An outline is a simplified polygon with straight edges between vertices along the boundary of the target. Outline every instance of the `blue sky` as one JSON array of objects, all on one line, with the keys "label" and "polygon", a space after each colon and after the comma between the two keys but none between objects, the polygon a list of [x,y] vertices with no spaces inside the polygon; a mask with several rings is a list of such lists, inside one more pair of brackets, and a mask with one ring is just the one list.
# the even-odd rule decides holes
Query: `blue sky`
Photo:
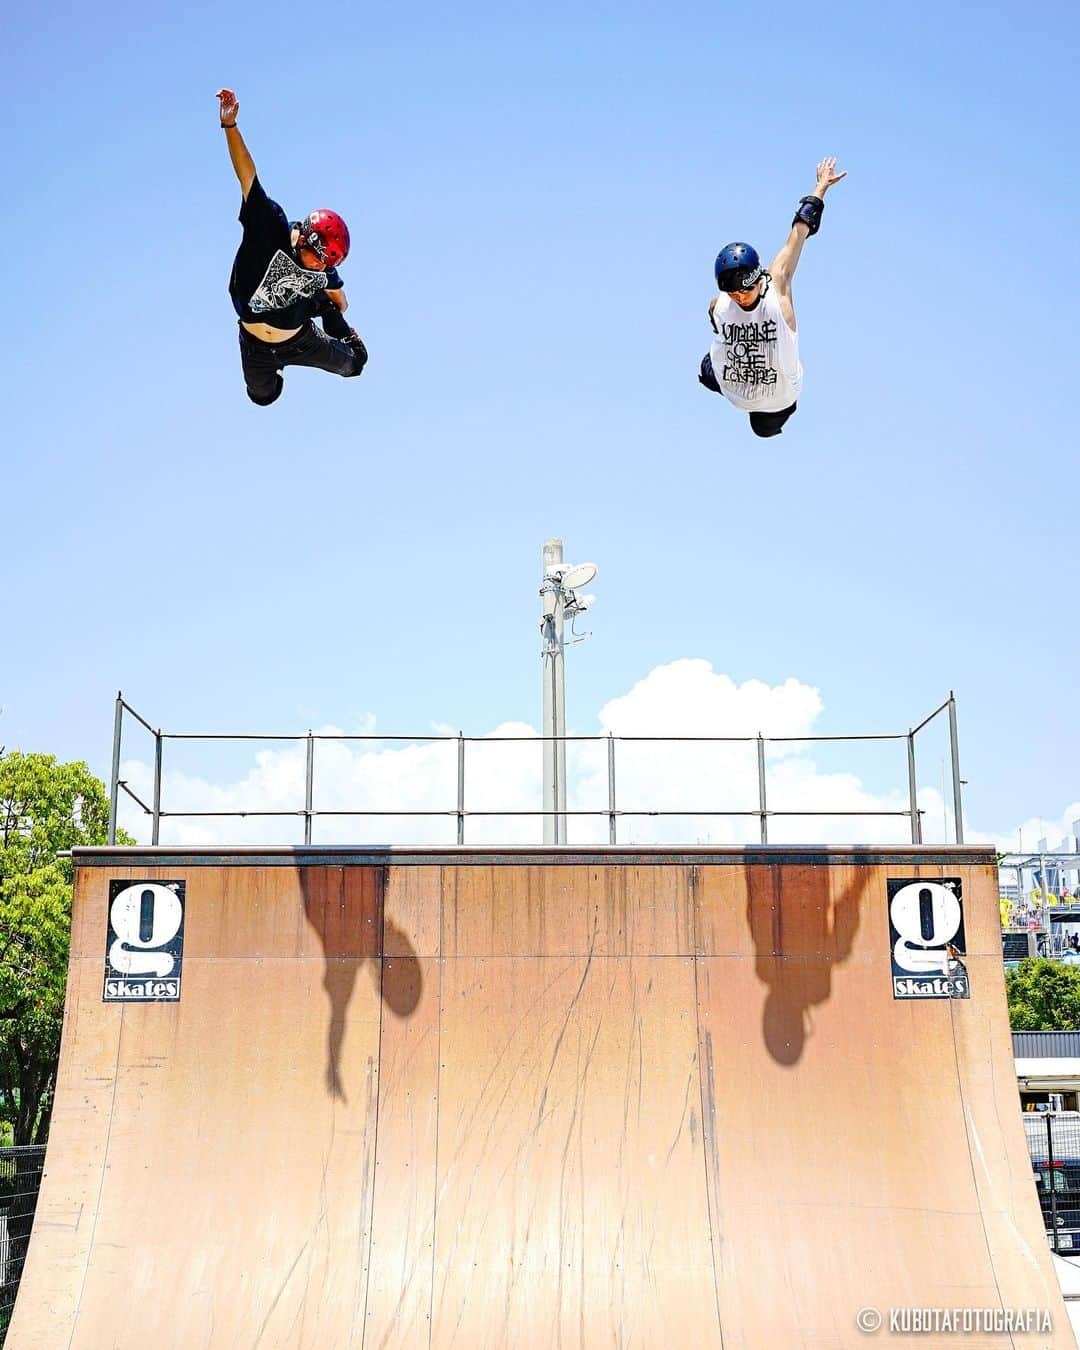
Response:
[{"label": "blue sky", "polygon": [[[326,724],[415,731],[440,723],[477,733],[539,718],[538,573],[543,538],[561,534],[570,556],[599,562],[592,641],[570,653],[570,724],[594,732],[602,708],[660,667],[699,657],[737,682],[796,680],[821,691],[816,731],[900,730],[957,689],[970,822],[990,831],[1061,811],[1080,796],[1074,398],[1077,338],[1074,5],[771,6],[768,10],[675,5],[248,5],[226,6],[57,5],[24,13],[7,37],[9,289],[2,494],[8,580],[0,671],[0,743],[85,759],[105,774],[115,689],[167,728],[293,729]],[[278,406],[258,410],[244,399],[227,285],[239,202],[212,96],[225,83],[239,92],[241,125],[267,190],[294,216],[324,204],[347,217],[355,244],[342,274],[371,362],[360,382],[294,370]],[[806,380],[797,415],[777,441],[753,439],[742,416],[696,385],[716,249],[737,237],[774,251],[823,154],[847,168],[794,283]]]}]

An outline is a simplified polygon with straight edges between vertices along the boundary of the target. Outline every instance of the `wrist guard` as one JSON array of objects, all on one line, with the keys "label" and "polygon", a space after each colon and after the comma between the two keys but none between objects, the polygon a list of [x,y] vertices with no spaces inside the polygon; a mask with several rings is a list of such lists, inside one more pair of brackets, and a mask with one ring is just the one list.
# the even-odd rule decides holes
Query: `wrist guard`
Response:
[{"label": "wrist guard", "polygon": [[323,328],[328,335],[346,342],[352,332],[351,327],[340,310],[324,292],[318,298],[318,311],[322,318]]},{"label": "wrist guard", "polygon": [[810,236],[816,235],[820,227],[824,206],[823,198],[812,195],[801,197],[799,205],[793,219],[792,224],[802,223],[808,226]]},{"label": "wrist guard", "polygon": [[352,350],[357,362],[357,373],[358,375],[366,364],[368,359],[368,353],[365,345],[360,337],[354,330],[350,330],[351,336],[346,340],[348,345]]}]

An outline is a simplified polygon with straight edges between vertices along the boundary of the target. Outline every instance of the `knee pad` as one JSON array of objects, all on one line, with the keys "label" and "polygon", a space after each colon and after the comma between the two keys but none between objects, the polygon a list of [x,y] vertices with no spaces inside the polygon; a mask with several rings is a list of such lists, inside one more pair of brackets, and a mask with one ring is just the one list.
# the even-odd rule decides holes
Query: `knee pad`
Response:
[{"label": "knee pad", "polygon": [[248,387],[246,391],[250,400],[258,406],[268,406],[275,402],[280,396],[283,391],[284,382],[282,377],[279,373],[275,375],[276,384],[275,387],[270,395],[265,397],[257,397]]}]

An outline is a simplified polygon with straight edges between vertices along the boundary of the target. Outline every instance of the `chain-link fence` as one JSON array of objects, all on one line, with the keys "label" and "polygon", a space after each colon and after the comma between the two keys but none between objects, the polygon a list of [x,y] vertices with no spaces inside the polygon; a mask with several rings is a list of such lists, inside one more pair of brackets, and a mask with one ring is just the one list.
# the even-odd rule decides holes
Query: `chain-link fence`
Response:
[{"label": "chain-link fence", "polygon": [[4,1341],[11,1318],[27,1251],[45,1158],[45,1147],[40,1145],[0,1148],[0,1347]]},{"label": "chain-link fence", "polygon": [[1080,1253],[1080,1112],[1024,1112],[1023,1121],[1045,1228],[1053,1249],[1061,1254]]}]

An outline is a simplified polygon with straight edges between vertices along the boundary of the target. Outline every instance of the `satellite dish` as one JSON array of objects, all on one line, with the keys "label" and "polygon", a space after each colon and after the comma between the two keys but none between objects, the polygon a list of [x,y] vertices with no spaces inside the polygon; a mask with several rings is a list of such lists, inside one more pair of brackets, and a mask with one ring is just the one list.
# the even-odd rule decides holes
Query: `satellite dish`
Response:
[{"label": "satellite dish", "polygon": [[590,583],[597,576],[598,569],[596,565],[590,562],[576,565],[569,568],[563,575],[561,579],[561,584],[564,590],[573,590]]}]

